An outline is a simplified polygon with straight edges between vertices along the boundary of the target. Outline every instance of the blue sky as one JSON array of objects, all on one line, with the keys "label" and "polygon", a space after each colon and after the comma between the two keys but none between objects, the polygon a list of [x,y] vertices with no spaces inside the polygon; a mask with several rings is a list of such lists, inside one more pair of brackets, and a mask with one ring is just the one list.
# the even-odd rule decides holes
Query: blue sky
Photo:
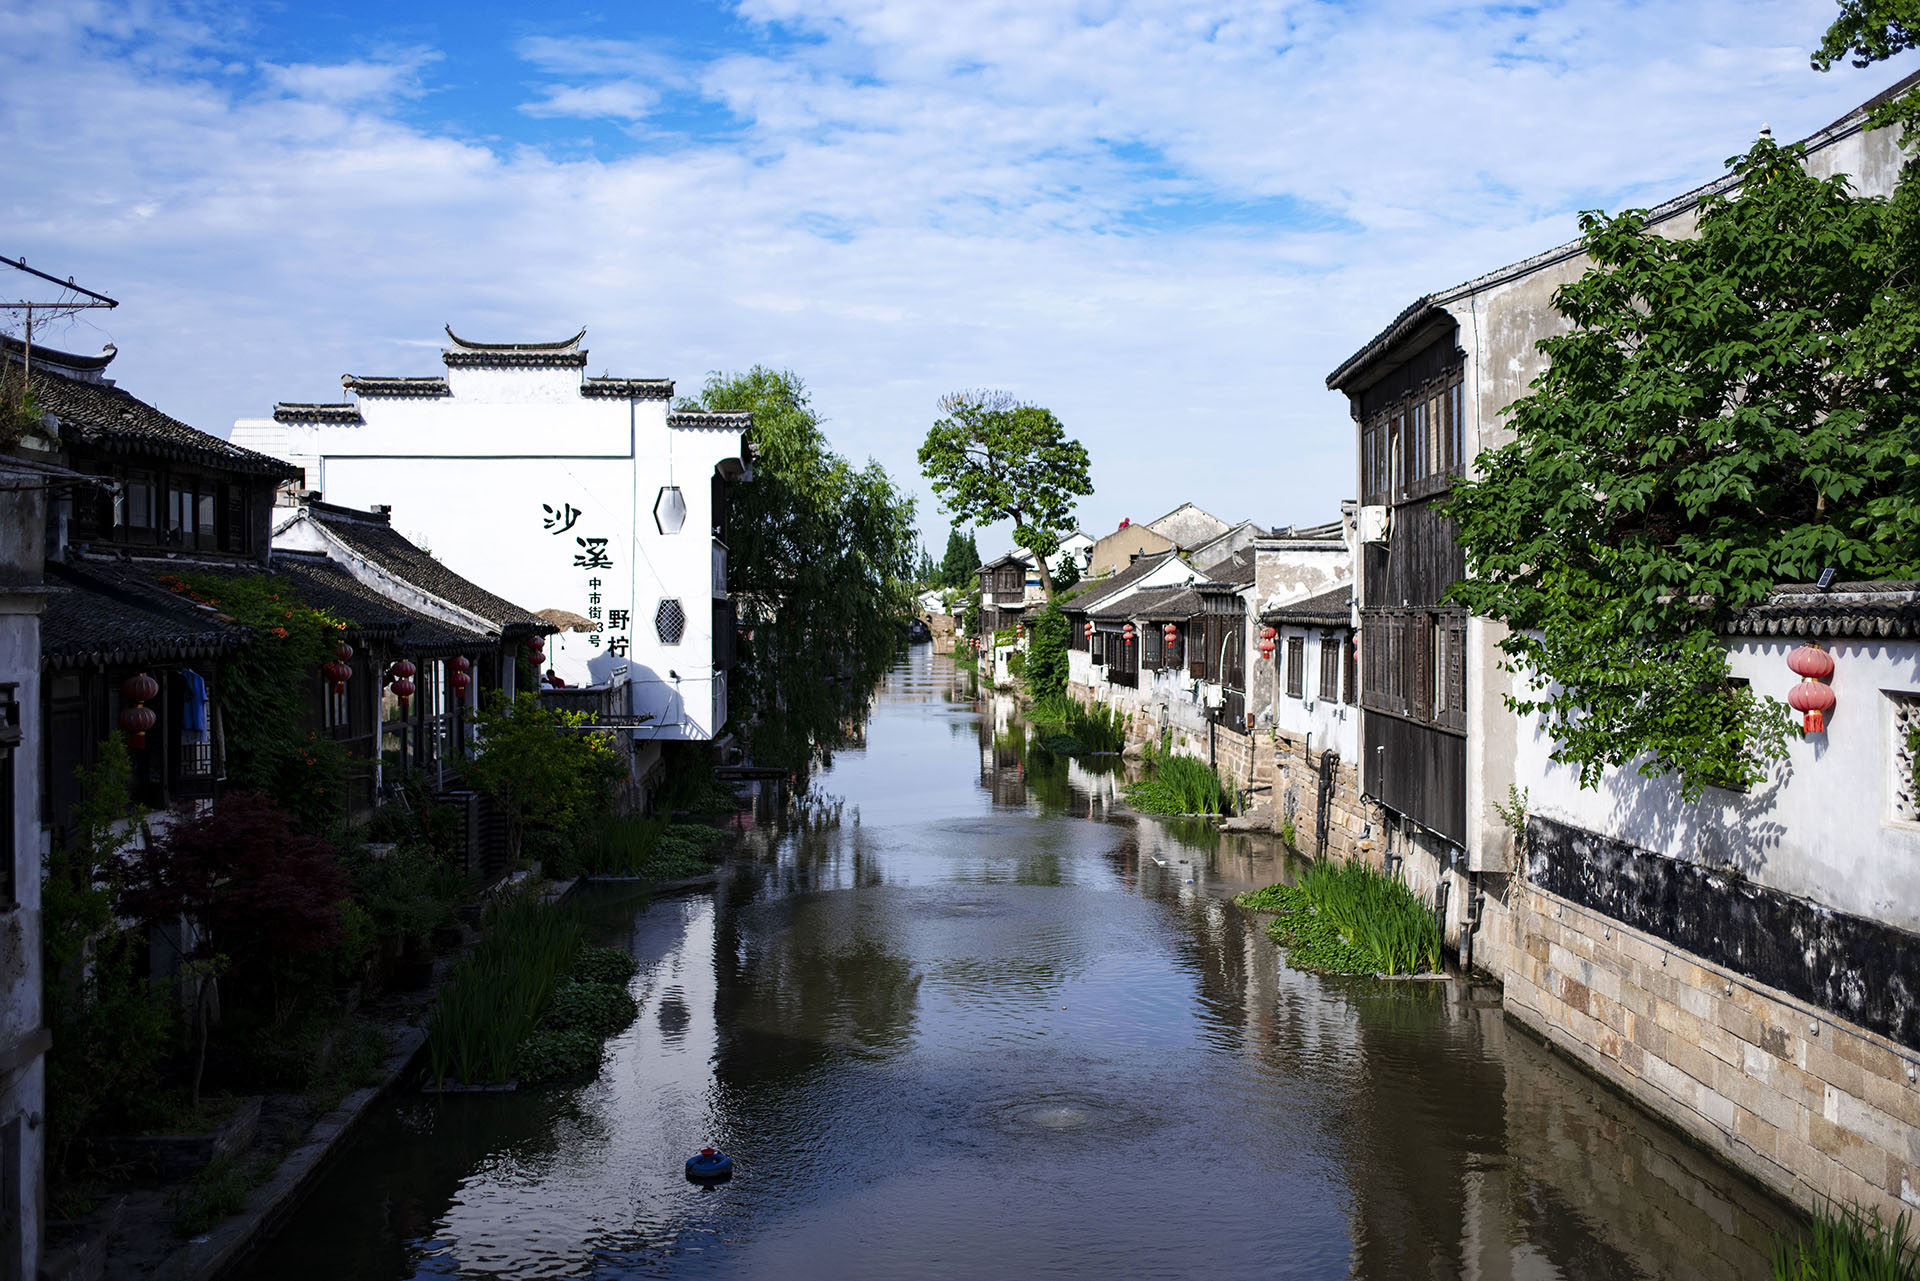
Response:
[{"label": "blue sky", "polygon": [[45,338],[81,350],[114,340],[124,387],[216,433],[282,399],[337,399],[340,374],[434,373],[442,323],[485,339],[561,337],[586,324],[594,373],[672,377],[690,391],[710,372],[769,363],[802,374],[843,453],[880,459],[921,502],[921,527],[937,553],[946,533],[913,458],[943,392],[1001,386],[1054,409],[1093,454],[1097,492],[1080,510],[1094,534],[1193,500],[1225,517],[1284,523],[1329,519],[1352,488],[1352,425],[1323,376],[1414,298],[1572,238],[1580,209],[1654,203],[1709,179],[1767,123],[1783,139],[1804,136],[1907,72],[1908,62],[1814,74],[1806,58],[1835,10],[1832,0],[1597,1],[1560,5],[1084,0],[753,0],[603,6],[175,3],[171,0],[0,0],[0,128],[12,177],[0,195],[0,250],[124,300]]}]

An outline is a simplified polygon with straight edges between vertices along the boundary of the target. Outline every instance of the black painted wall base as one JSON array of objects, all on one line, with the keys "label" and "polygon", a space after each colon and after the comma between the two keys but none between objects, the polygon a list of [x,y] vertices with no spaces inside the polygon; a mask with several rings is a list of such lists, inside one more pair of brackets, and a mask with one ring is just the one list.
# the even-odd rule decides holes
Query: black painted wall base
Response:
[{"label": "black painted wall base", "polygon": [[1915,1049],[1920,1049],[1920,936],[1773,890],[1735,875],[1653,853],[1636,846],[1539,816],[1528,816],[1527,877],[1539,887]]}]

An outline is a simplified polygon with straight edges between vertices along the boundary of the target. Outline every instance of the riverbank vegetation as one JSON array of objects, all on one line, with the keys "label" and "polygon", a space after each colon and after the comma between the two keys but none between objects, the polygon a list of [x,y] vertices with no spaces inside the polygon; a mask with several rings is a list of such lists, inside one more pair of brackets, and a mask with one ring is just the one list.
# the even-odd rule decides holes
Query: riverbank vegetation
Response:
[{"label": "riverbank vegetation", "polygon": [[1910,1217],[1904,1213],[1890,1225],[1884,1223],[1878,1211],[1864,1212],[1853,1206],[1836,1207],[1830,1204],[1814,1214],[1806,1232],[1793,1241],[1778,1241],[1772,1257],[1772,1281],[1920,1281],[1920,1240],[1912,1235]]},{"label": "riverbank vegetation", "polygon": [[1166,815],[1228,814],[1232,812],[1232,798],[1216,770],[1205,762],[1191,756],[1155,751],[1146,758],[1146,776],[1127,787],[1125,794],[1129,805],[1143,812]]},{"label": "riverbank vegetation", "polygon": [[1441,933],[1432,908],[1401,881],[1386,876],[1364,863],[1323,861],[1307,865],[1294,885],[1278,884],[1237,896],[1235,901],[1249,910],[1276,916],[1267,928],[1269,935],[1288,951],[1289,963],[1299,968],[1335,973],[1392,975],[1437,972],[1441,967]]},{"label": "riverbank vegetation", "polygon": [[501,1085],[513,1080],[530,1084],[586,1074],[598,1066],[602,1041],[627,1027],[638,1013],[626,986],[637,969],[630,955],[611,948],[583,948],[584,926],[573,912],[526,895],[498,904],[490,915],[486,939],[455,968],[440,993],[429,1028],[427,1043],[428,1077],[437,1087]]}]

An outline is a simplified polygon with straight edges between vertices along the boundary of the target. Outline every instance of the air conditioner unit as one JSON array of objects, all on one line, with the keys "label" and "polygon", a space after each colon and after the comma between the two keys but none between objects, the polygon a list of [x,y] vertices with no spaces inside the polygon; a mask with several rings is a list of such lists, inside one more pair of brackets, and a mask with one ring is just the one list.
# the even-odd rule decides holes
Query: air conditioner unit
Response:
[{"label": "air conditioner unit", "polygon": [[1224,690],[1221,686],[1209,684],[1203,687],[1202,696],[1202,702],[1208,709],[1218,709],[1224,705]]},{"label": "air conditioner unit", "polygon": [[1360,539],[1364,543],[1385,543],[1389,541],[1391,521],[1391,509],[1385,505],[1367,505],[1360,508],[1358,526]]}]

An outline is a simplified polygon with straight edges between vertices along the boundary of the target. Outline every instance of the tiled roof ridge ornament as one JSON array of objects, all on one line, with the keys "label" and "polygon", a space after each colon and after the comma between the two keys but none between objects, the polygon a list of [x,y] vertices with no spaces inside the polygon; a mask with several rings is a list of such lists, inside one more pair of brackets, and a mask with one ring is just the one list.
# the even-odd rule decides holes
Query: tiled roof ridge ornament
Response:
[{"label": "tiled roof ridge ornament", "polygon": [[448,327],[444,327],[453,346],[442,350],[443,363],[449,368],[503,369],[508,368],[586,368],[588,352],[579,345],[586,333],[585,326],[572,338],[557,342],[535,343],[480,343],[462,339]]},{"label": "tiled roof ridge ornament", "polygon": [[585,326],[571,338],[555,342],[535,343],[482,343],[463,339],[452,331],[449,324],[442,327],[455,348],[464,352],[508,354],[517,353],[572,353],[584,339],[587,330]]}]

